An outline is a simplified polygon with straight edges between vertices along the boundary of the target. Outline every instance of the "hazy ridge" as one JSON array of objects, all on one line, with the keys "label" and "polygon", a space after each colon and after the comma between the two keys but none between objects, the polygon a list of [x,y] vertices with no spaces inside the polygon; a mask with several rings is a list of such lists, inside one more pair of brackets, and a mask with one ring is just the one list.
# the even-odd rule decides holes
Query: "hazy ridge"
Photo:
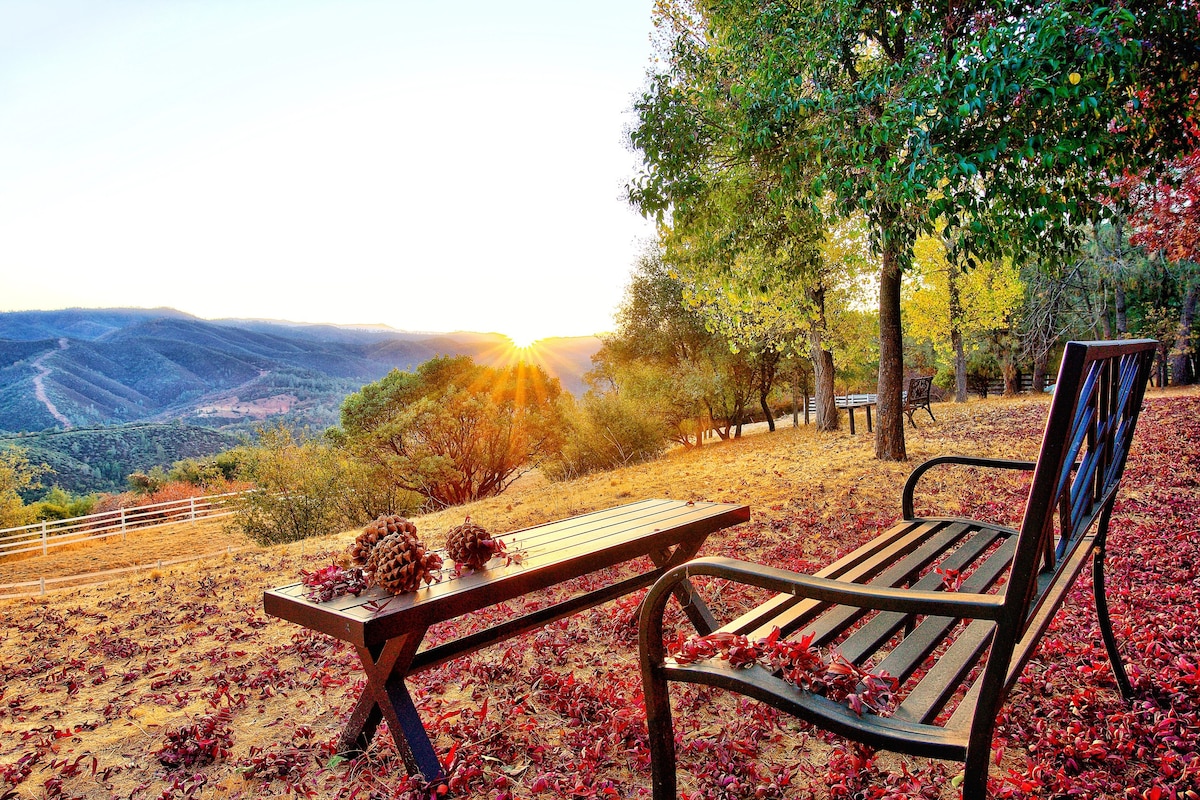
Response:
[{"label": "hazy ridge", "polygon": [[[119,489],[128,471],[218,452],[264,421],[280,421],[318,431],[335,424],[343,397],[395,368],[410,370],[436,355],[467,355],[484,364],[500,365],[516,357],[507,337],[489,332],[421,333],[399,331],[377,325],[339,326],[264,320],[203,320],[172,309],[69,309],[0,313],[0,441],[16,441],[56,469],[53,481],[73,490]],[[585,390],[582,378],[600,344],[596,337],[545,339],[525,355],[559,379],[566,391],[579,395]]]}]

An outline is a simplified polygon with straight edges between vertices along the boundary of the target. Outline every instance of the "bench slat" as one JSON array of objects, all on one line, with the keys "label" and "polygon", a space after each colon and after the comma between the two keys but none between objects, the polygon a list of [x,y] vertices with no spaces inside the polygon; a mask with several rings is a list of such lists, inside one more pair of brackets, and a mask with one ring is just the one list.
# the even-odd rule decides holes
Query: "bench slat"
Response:
[{"label": "bench slat", "polygon": [[[909,621],[910,615],[899,612],[881,612],[839,646],[839,651],[851,662],[860,665],[872,657],[876,651]],[[965,569],[990,547],[1004,533],[998,529],[990,528],[978,532],[952,553],[942,564],[942,569],[960,571]],[[945,578],[932,571],[920,579],[912,588],[936,590],[943,584]],[[982,591],[986,584],[976,578],[978,571],[961,584],[960,590],[971,593]],[[896,661],[888,673],[905,680],[909,673]],[[1011,559],[1013,543],[1007,545],[1009,549],[1006,561]],[[909,640],[915,634],[915,630],[904,638]]]},{"label": "bench slat", "polygon": [[[913,583],[918,572],[928,567],[951,547],[970,532],[971,527],[962,523],[955,523],[939,527],[934,526],[923,544],[903,559],[897,562],[867,583],[895,587],[906,587]],[[801,632],[800,636],[813,635],[813,645],[823,646],[838,636],[866,614],[865,610],[843,605],[830,608]],[[940,578],[936,583],[922,588],[938,589],[941,583]]]}]

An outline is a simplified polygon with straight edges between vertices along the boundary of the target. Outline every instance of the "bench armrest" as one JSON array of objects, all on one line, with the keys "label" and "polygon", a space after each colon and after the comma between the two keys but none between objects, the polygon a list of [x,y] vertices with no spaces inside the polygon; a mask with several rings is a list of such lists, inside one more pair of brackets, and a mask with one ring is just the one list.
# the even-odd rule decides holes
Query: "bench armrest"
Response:
[{"label": "bench armrest", "polygon": [[1036,466],[1036,462],[1031,461],[962,456],[940,456],[925,461],[912,471],[905,482],[902,495],[902,517],[906,520],[914,520],[914,511],[913,496],[917,483],[924,473],[933,467],[948,464],[996,468],[1002,469],[1032,471]]},{"label": "bench armrest", "polygon": [[662,647],[662,617],[667,599],[676,588],[687,587],[688,578],[698,576],[711,576],[794,596],[860,608],[970,619],[999,620],[1003,614],[1004,596],[944,591],[929,591],[875,586],[824,578],[724,557],[696,558],[670,570],[656,582],[643,602],[639,634],[643,651],[660,663],[664,655]]}]

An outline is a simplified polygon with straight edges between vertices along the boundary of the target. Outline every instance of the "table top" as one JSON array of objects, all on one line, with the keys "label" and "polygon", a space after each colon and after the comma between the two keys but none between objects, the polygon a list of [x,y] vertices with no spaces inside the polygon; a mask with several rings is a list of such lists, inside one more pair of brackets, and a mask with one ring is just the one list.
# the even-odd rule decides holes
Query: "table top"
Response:
[{"label": "table top", "polygon": [[667,550],[681,543],[702,540],[714,531],[749,520],[749,506],[742,505],[657,499],[646,500],[499,535],[513,559],[494,558],[485,569],[454,576],[448,569],[442,581],[407,594],[392,596],[375,586],[356,597],[347,595],[324,603],[314,603],[303,597],[303,584],[296,583],[263,592],[265,612],[359,645],[377,644],[398,635],[533,592],[594,571]]}]

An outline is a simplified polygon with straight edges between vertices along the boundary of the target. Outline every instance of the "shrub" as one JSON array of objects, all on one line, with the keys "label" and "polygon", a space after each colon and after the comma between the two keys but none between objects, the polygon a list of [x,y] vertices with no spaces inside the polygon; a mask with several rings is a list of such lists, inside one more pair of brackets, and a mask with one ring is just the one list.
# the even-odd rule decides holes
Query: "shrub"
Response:
[{"label": "shrub", "polygon": [[597,395],[589,394],[580,405],[575,408],[569,417],[569,430],[560,456],[543,466],[543,471],[551,480],[565,480],[592,472],[610,469],[631,463],[653,459],[663,452],[666,441],[661,423],[638,405],[615,394]]},{"label": "shrub", "polygon": [[33,520],[38,521],[67,519],[90,515],[97,506],[97,495],[74,495],[55,485],[42,499],[30,505],[29,511]]},{"label": "shrub", "polygon": [[255,485],[257,490],[238,495],[234,520],[246,535],[261,545],[284,543],[341,531],[349,526],[345,513],[345,467],[338,454],[331,446],[302,434],[296,435],[282,425],[272,428],[259,430],[259,445],[247,449],[242,465],[241,477]]}]

